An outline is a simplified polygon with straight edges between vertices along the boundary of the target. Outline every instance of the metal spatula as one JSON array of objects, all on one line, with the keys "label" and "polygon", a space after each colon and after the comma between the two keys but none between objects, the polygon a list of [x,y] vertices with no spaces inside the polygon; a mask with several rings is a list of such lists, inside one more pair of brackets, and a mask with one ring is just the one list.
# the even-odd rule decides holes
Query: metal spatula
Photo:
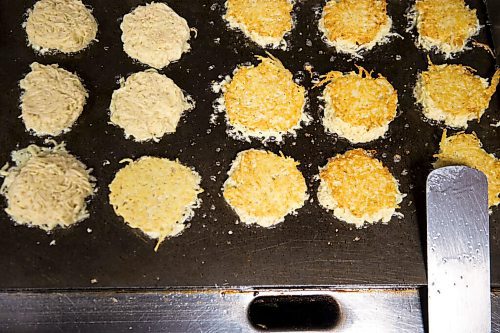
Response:
[{"label": "metal spatula", "polygon": [[485,175],[479,171],[464,166],[452,166],[433,170],[427,180],[427,248],[429,329],[430,333],[454,332],[483,333],[491,331],[490,274],[488,209],[487,181]]}]

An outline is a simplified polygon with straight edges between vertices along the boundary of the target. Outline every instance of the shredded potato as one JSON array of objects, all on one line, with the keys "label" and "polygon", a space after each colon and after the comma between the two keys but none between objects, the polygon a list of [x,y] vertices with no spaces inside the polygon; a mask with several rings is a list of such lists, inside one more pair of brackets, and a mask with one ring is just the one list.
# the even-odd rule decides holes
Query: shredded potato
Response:
[{"label": "shredded potato", "polygon": [[468,8],[463,0],[417,0],[415,5],[416,23],[418,34],[418,44],[425,49],[429,50],[434,47],[449,57],[454,53],[463,51],[470,38],[479,32],[480,25],[476,15],[476,10]]},{"label": "shredded potato", "polygon": [[265,227],[271,226],[283,221],[285,216],[302,207],[307,197],[307,189],[304,178],[297,168],[298,163],[289,157],[279,156],[266,151],[251,149],[239,153],[233,163],[228,173],[229,177],[223,187],[223,195],[226,200],[236,212],[243,222],[249,224],[255,223]]},{"label": "shredded potato", "polygon": [[392,25],[392,21],[387,14],[387,4],[385,0],[329,0],[324,7],[322,15],[319,24],[319,28],[323,33],[328,43],[335,47],[338,51],[346,53],[356,53],[361,50],[368,50],[374,47],[378,43],[383,41],[388,34]]},{"label": "shredded potato", "polygon": [[51,65],[43,65],[35,62],[31,64],[31,72],[26,75],[20,82],[20,88],[24,90],[21,96],[21,116],[25,125],[28,130],[32,130],[38,135],[51,135],[56,136],[62,133],[67,132],[80,115],[82,113],[88,94],[78,76],[63,69],[59,68],[57,64]]},{"label": "shredded potato", "polygon": [[84,49],[96,38],[97,30],[97,23],[90,10],[79,0],[41,0],[36,2],[32,10],[28,11],[28,17],[25,26],[29,44],[35,49],[43,53],[53,50],[55,50],[65,53],[77,52]]},{"label": "shredded potato", "polygon": [[398,183],[387,168],[383,166],[381,162],[372,157],[372,152],[361,149],[353,149],[342,155],[338,155],[330,159],[325,167],[320,169],[319,177],[321,182],[318,192],[318,198],[321,205],[326,208],[333,211],[334,216],[348,223],[361,227],[365,222],[372,223],[379,221],[388,222],[395,212],[403,198],[398,188]]},{"label": "shredded potato", "polygon": [[225,5],[227,9],[226,14],[224,17],[232,28],[239,28],[250,38],[259,45],[263,47],[270,45],[277,48],[283,41],[284,35],[290,31],[293,25],[291,13],[293,6],[290,0],[277,0],[273,1],[265,0],[227,0]]},{"label": "shredded potato", "polygon": [[201,200],[197,197],[203,191],[200,187],[201,177],[194,171],[176,161],[171,161],[167,159],[146,156],[132,162],[117,172],[109,187],[110,192],[109,199],[117,215],[122,217],[128,225],[134,228],[138,228],[150,237],[158,239],[155,251],[166,238],[177,235],[186,228],[185,224],[194,214],[194,208],[199,207]]},{"label": "shredded potato", "polygon": [[363,68],[358,67],[359,73],[351,72],[346,74],[336,71],[328,72],[317,85],[326,85],[323,94],[325,102],[325,112],[322,123],[329,132],[336,133],[354,143],[371,141],[383,135],[388,129],[389,123],[395,118],[398,101],[397,92],[387,80],[380,74],[375,78]]},{"label": "shredded potato", "polygon": [[445,129],[442,136],[439,153],[434,156],[438,159],[434,164],[435,168],[453,165],[462,165],[477,169],[486,175],[488,183],[488,202],[490,207],[497,206],[500,202],[500,162],[493,154],[489,154],[482,148],[482,144],[475,134],[471,134],[459,133],[455,135],[447,137]]},{"label": "shredded potato", "polygon": [[132,74],[126,80],[120,79],[120,88],[113,92],[110,108],[110,119],[112,123],[121,127],[124,129],[126,137],[133,136],[136,141],[144,141],[148,140],[159,141],[165,134],[175,132],[179,121],[183,113],[193,108],[193,104],[188,101],[179,87],[169,78],[159,73],[155,70],[151,69],[145,71]]},{"label": "shredded potato", "polygon": [[415,89],[415,95],[417,100],[423,107],[423,112],[426,117],[433,120],[442,121],[449,126],[459,128],[466,128],[468,121],[480,118],[488,107],[491,98],[495,91],[500,79],[500,70],[496,71],[488,87],[488,81],[474,74],[474,69],[461,65],[435,65],[431,63],[427,71],[422,72],[419,76]]},{"label": "shredded potato", "polygon": [[93,194],[95,178],[90,175],[91,171],[75,157],[66,151],[63,143],[52,148],[48,148],[31,145],[26,148],[12,153],[12,158],[16,165],[10,168],[0,171],[0,176],[6,177],[0,189],[0,193],[6,197],[8,205],[5,210],[15,222],[37,227],[49,231],[58,226],[67,227],[89,217],[86,205],[85,199]]},{"label": "shredded potato", "polygon": [[293,81],[292,73],[285,68],[279,60],[269,55],[269,58],[257,57],[262,62],[256,66],[241,67],[236,70],[231,81],[223,86],[224,93],[223,97],[228,123],[245,137],[261,137],[280,136],[287,133],[293,133],[295,129],[300,128],[300,124],[305,118],[304,110],[305,100],[305,89]]},{"label": "shredded potato", "polygon": [[190,29],[185,19],[181,17],[174,11],[164,3],[152,3],[136,7],[131,13],[125,15],[121,24],[123,46],[124,50],[130,57],[150,66],[155,68],[160,69],[168,65],[169,63],[180,59],[183,53],[187,52],[191,49],[188,41],[190,38]]}]

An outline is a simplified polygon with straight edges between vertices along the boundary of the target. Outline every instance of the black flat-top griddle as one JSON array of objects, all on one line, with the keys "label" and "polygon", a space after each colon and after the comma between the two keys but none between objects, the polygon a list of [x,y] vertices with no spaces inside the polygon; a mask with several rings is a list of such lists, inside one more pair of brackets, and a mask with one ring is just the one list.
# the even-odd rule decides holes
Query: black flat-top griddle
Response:
[{"label": "black flat-top griddle", "polygon": [[[0,165],[10,161],[10,152],[33,143],[43,144],[43,139],[27,133],[20,118],[18,81],[27,73],[32,62],[55,63],[81,76],[90,96],[84,111],[70,132],[55,139],[67,142],[67,148],[91,168],[98,181],[98,191],[89,204],[90,218],[66,230],[57,230],[48,235],[42,230],[15,225],[4,211],[7,202],[1,199],[0,226],[0,288],[143,288],[228,286],[422,285],[426,283],[423,243],[425,236],[425,181],[438,146],[443,127],[425,121],[412,95],[417,73],[426,68],[428,55],[415,47],[413,35],[405,31],[408,21],[405,15],[411,3],[407,1],[388,0],[388,11],[394,22],[393,30],[402,37],[392,37],[390,43],[376,47],[359,60],[337,53],[323,42],[317,28],[320,9],[324,0],[298,1],[294,9],[297,24],[287,39],[290,47],[287,51],[271,50],[308,90],[309,103],[306,110],[315,118],[312,124],[299,131],[296,138],[287,138],[282,145],[271,143],[265,148],[291,156],[301,162],[300,169],[306,177],[311,198],[296,216],[287,216],[286,221],[271,230],[237,223],[238,218],[221,196],[221,188],[232,160],[240,150],[265,147],[258,141],[242,142],[227,137],[224,121],[214,126],[209,121],[217,95],[211,91],[211,83],[232,72],[239,63],[256,62],[254,55],[264,55],[266,51],[246,39],[241,32],[228,29],[223,19],[224,1],[166,1],[199,32],[190,42],[192,50],[162,71],[196,100],[196,108],[183,117],[175,134],[165,136],[160,142],[137,143],[124,138],[122,130],[109,124],[108,106],[118,78],[148,68],[128,57],[122,49],[120,24],[122,16],[144,1],[129,0],[109,1],[86,0],[99,23],[98,42],[76,55],[39,55],[27,46],[25,31],[22,27],[26,11],[35,1],[13,1],[1,0],[0,8]],[[153,250],[155,241],[128,227],[114,213],[108,202],[108,187],[123,158],[138,158],[146,154],[176,159],[196,169],[203,178],[202,205],[183,235],[165,241],[156,254]],[[401,206],[404,219],[393,218],[388,225],[378,224],[359,230],[337,220],[318,205],[316,198],[317,182],[313,177],[329,158],[354,147],[375,149],[378,157],[400,181],[402,192],[407,194]],[[331,70],[352,71],[357,64],[386,76],[399,92],[399,115],[391,124],[387,138],[356,146],[334,135],[326,134],[320,122],[322,112],[318,100],[321,90],[312,88],[311,78],[303,67],[310,63],[317,72],[323,74]],[[476,131],[488,152],[500,155],[499,129],[490,125],[500,121],[499,98],[497,93],[480,123],[471,123],[468,131]],[[474,67],[482,77],[491,77],[494,70],[494,60],[483,48],[474,48],[449,61]],[[499,208],[494,208],[491,217],[492,283],[500,286]],[[482,25],[488,21],[484,3],[476,1],[469,4],[477,10]],[[476,40],[492,45],[489,28],[485,26]],[[433,63],[444,63],[443,57],[431,53]]]}]

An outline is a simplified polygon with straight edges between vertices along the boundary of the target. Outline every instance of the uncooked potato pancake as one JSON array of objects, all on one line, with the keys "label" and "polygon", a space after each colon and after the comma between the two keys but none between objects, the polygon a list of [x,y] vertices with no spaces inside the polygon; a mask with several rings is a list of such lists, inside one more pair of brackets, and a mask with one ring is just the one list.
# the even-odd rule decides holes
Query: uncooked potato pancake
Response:
[{"label": "uncooked potato pancake", "polygon": [[0,171],[0,175],[5,178],[0,190],[7,200],[7,206],[5,210],[16,223],[38,227],[44,230],[49,231],[58,226],[65,228],[82,220],[89,216],[86,206],[86,199],[93,194],[95,178],[90,175],[91,171],[75,157],[66,151],[63,143],[52,148],[48,148],[31,145],[24,149],[12,152],[12,159],[16,165],[7,169],[6,167]]},{"label": "uncooked potato pancake", "polygon": [[32,10],[28,10],[28,17],[25,26],[29,44],[35,49],[43,53],[49,51],[59,51],[65,53],[77,52],[87,47],[96,38],[97,30],[97,23],[90,10],[79,0],[41,0],[36,2]]},{"label": "uncooked potato pancake", "polygon": [[419,46],[427,50],[435,49],[449,57],[454,53],[463,51],[470,38],[478,33],[480,29],[480,25],[476,15],[476,10],[470,8],[465,4],[464,0],[417,0],[415,4],[414,18],[418,34],[418,38],[417,42]]},{"label": "uncooked potato pancake", "polygon": [[263,47],[269,46],[274,47],[284,46],[284,35],[292,29],[293,23],[291,14],[293,7],[291,0],[277,0],[273,1],[265,0],[227,0],[225,5],[227,10],[224,17],[232,28],[237,28],[244,32],[247,36],[259,45]]},{"label": "uncooked potato pancake", "polygon": [[469,134],[461,133],[448,137],[444,130],[440,144],[440,152],[434,156],[438,159],[434,164],[435,168],[454,165],[462,165],[477,169],[486,175],[488,183],[488,201],[489,207],[497,206],[500,202],[500,161],[493,154],[489,154],[482,148],[482,144],[475,134]]},{"label": "uncooked potato pancake", "polygon": [[325,129],[347,139],[353,143],[362,143],[371,141],[383,136],[387,132],[389,124],[396,116],[398,100],[397,92],[384,76],[379,75],[375,78],[363,68],[359,67],[359,73],[351,72],[346,74],[336,71],[329,72],[318,85],[326,84],[323,93],[323,99],[325,103],[323,122]]},{"label": "uncooked potato pancake", "polygon": [[151,157],[147,156],[131,162],[117,172],[109,187],[110,192],[109,199],[117,215],[122,217],[127,224],[133,228],[137,228],[150,237],[159,240],[154,250],[156,251],[161,243],[168,237],[176,236],[186,228],[185,224],[194,214],[194,209],[200,206],[201,202],[197,195],[204,191],[200,187],[201,177],[193,170],[177,161],[173,161],[163,158]]},{"label": "uncooked potato pancake", "polygon": [[323,8],[322,16],[319,22],[319,28],[328,44],[334,47],[339,52],[354,54],[358,54],[362,50],[371,50],[375,45],[386,41],[392,25],[392,20],[387,14],[387,4],[385,0],[329,0]]},{"label": "uncooked potato pancake", "polygon": [[125,15],[120,26],[122,31],[122,39],[124,50],[130,57],[150,66],[155,68],[160,69],[168,65],[169,63],[180,59],[183,53],[189,51],[190,47],[188,41],[190,38],[190,29],[185,19],[180,16],[164,3],[156,3],[152,3],[136,7],[131,13]]},{"label": "uncooked potato pancake", "polygon": [[20,88],[24,90],[21,96],[21,116],[27,129],[33,131],[38,135],[49,135],[56,136],[64,132],[67,132],[80,115],[82,113],[88,94],[77,75],[69,72],[61,68],[56,64],[48,65],[43,65],[35,62],[31,64],[31,72],[26,75],[20,82]]},{"label": "uncooked potato pancake", "polygon": [[457,128],[466,128],[468,121],[480,118],[488,107],[491,98],[495,91],[500,79],[500,70],[496,71],[489,86],[487,80],[474,74],[474,70],[469,67],[461,65],[435,65],[431,63],[427,71],[420,73],[415,88],[414,94],[418,102],[422,105],[424,114],[427,118],[444,122],[445,125]]},{"label": "uncooked potato pancake", "polygon": [[372,152],[361,149],[354,149],[330,159],[326,165],[320,169],[319,177],[321,182],[318,191],[318,201],[325,208],[333,211],[333,215],[337,218],[348,223],[361,227],[366,223],[374,223],[380,221],[387,223],[395,213],[403,197],[399,190],[397,181],[383,164],[372,156]]},{"label": "uncooked potato pancake", "polygon": [[110,108],[110,118],[112,123],[119,126],[124,129],[126,137],[133,136],[136,141],[143,141],[150,140],[159,141],[164,134],[175,132],[178,123],[181,117],[184,112],[193,108],[193,104],[184,95],[181,89],[170,79],[164,75],[158,73],[156,70],[151,69],[145,71],[132,74],[126,80],[120,79],[120,85],[121,87],[113,92]]},{"label": "uncooked potato pancake", "polygon": [[283,221],[286,215],[293,213],[303,206],[304,202],[308,197],[305,179],[297,168],[298,162],[289,157],[279,156],[271,152],[260,150],[250,149],[239,153],[233,162],[226,181],[223,186],[223,194],[225,199],[238,215],[241,221],[248,224],[255,223],[264,227],[269,227]]},{"label": "uncooked potato pancake", "polygon": [[300,128],[302,122],[306,123],[308,118],[304,111],[305,99],[305,88],[295,83],[291,72],[285,68],[279,60],[271,56],[267,58],[258,56],[260,64],[256,66],[242,66],[236,69],[232,79],[228,82],[224,83],[222,87],[223,95],[222,105],[226,112],[226,120],[231,127],[230,134],[249,140],[252,136],[266,140],[274,137],[276,141],[281,141],[284,134],[294,134],[296,130]]}]

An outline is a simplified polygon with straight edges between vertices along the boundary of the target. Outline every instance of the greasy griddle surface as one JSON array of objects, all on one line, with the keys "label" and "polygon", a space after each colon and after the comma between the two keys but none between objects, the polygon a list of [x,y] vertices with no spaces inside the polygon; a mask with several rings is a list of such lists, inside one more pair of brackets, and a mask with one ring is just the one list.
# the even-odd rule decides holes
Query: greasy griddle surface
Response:
[{"label": "greasy griddle surface", "polygon": [[[0,3],[0,164],[7,163],[11,150],[33,143],[43,144],[43,140],[27,133],[20,119],[18,81],[28,72],[30,62],[55,63],[80,75],[90,94],[85,110],[71,131],[56,139],[66,141],[68,149],[93,169],[98,181],[98,192],[89,204],[90,218],[75,226],[49,235],[38,229],[15,225],[4,212],[5,200],[1,200],[0,225],[0,288],[149,287],[239,285],[426,284],[422,236],[425,231],[424,185],[442,130],[424,121],[411,94],[418,70],[426,68],[426,55],[415,48],[411,35],[405,32],[406,21],[404,14],[409,5],[406,1],[389,1],[388,9],[398,33],[405,38],[393,38],[390,44],[377,47],[362,60],[353,61],[325,46],[317,30],[317,11],[323,1],[300,1],[295,8],[298,23],[288,40],[291,46],[290,51],[272,51],[307,87],[311,88],[311,80],[303,65],[310,63],[319,74],[332,70],[351,71],[356,63],[386,76],[399,92],[399,116],[391,123],[388,138],[357,146],[377,150],[377,155],[400,181],[402,192],[407,193],[400,210],[406,217],[401,220],[394,218],[389,225],[378,224],[359,231],[335,219],[314,201],[306,203],[297,216],[288,216],[285,222],[272,229],[236,224],[237,218],[222,198],[220,190],[232,160],[240,150],[263,146],[256,141],[249,143],[236,141],[226,136],[224,123],[213,126],[209,121],[217,95],[210,90],[210,82],[231,73],[237,64],[256,61],[253,56],[265,52],[236,31],[228,31],[222,18],[223,1],[167,1],[198,33],[198,37],[191,40],[192,51],[162,71],[196,99],[196,108],[182,119],[175,134],[166,136],[158,143],[138,143],[125,139],[121,129],[108,124],[108,106],[118,78],[147,68],[126,56],[122,49],[119,26],[121,17],[143,1],[108,1],[88,0],[99,23],[98,41],[83,52],[69,57],[64,55],[40,56],[26,45],[25,33],[21,26],[26,9],[33,5],[33,1],[4,1]],[[116,216],[108,202],[108,185],[119,168],[120,159],[144,155],[167,157],[194,167],[203,177],[203,206],[198,209],[190,227],[180,236],[166,241],[156,254],[153,250],[155,242],[128,227]],[[318,89],[309,89],[310,104],[306,109],[314,118],[314,123],[299,131],[296,139],[288,138],[282,146],[271,144],[267,148],[275,152],[281,151],[301,162],[300,168],[307,180],[310,194],[314,199],[318,184],[312,178],[329,157],[354,147],[346,141],[325,133],[319,121],[321,113],[317,99]],[[497,94],[487,114],[470,128],[478,133],[488,151],[499,154],[499,129],[489,125],[499,120]],[[477,48],[453,60],[476,68],[481,76],[491,76],[494,61],[483,49]],[[495,209],[492,218],[493,283],[500,283],[498,230],[499,210]],[[487,21],[482,3],[475,2],[482,24]],[[490,43],[487,29],[483,29],[478,41]],[[441,57],[431,56],[435,63],[442,63]],[[396,154],[402,156],[399,163],[393,162]],[[106,159],[111,164],[102,166]]]}]

